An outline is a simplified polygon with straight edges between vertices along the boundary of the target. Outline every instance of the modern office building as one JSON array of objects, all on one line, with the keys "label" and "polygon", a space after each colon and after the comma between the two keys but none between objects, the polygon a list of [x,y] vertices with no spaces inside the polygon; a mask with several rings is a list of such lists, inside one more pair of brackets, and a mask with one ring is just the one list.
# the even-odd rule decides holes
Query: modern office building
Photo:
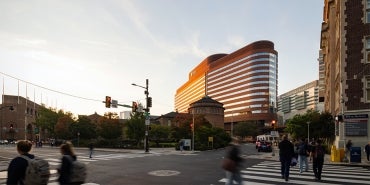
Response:
[{"label": "modern office building", "polygon": [[323,111],[323,102],[319,102],[319,82],[320,81],[316,80],[301,86],[295,89],[285,93],[278,96],[278,110],[279,120],[278,122],[279,126],[284,126],[286,121],[287,120],[292,118],[298,114],[304,115],[309,109],[315,110],[321,112]]},{"label": "modern office building", "polygon": [[333,115],[337,115],[336,130],[336,146],[343,148],[346,140],[351,139],[358,146],[363,146],[368,142],[370,133],[369,129],[370,125],[369,119],[370,109],[370,0],[325,0],[323,17],[323,21],[321,29],[321,41],[320,45],[325,67],[325,110],[329,112]]},{"label": "modern office building", "polygon": [[250,44],[230,54],[215,54],[210,56],[205,59],[189,73],[189,80],[178,89],[175,95],[175,109],[179,112],[189,112],[190,104],[200,99],[205,96],[207,96],[218,102],[222,103],[224,108],[225,126],[225,130],[230,130],[232,123],[243,122],[252,122],[269,125],[272,121],[276,119],[277,97],[277,83],[278,76],[277,72],[278,64],[278,53],[274,49],[274,43],[270,41],[262,40]]}]

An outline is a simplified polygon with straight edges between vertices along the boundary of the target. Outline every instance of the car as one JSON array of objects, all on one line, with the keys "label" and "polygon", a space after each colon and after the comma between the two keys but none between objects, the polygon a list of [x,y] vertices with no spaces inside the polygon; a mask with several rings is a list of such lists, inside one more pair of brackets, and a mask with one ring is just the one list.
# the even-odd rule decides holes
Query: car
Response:
[{"label": "car", "polygon": [[270,142],[262,141],[264,142],[260,142],[260,144],[258,148],[258,152],[272,152],[272,144]]}]

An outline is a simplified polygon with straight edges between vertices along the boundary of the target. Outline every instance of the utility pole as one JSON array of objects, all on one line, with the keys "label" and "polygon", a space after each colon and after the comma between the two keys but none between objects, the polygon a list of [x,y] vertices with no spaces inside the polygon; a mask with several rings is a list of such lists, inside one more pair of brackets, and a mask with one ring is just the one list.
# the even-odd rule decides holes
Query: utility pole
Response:
[{"label": "utility pole", "polygon": [[152,106],[148,104],[150,103],[151,105],[151,98],[149,96],[148,85],[149,87],[149,81],[150,80],[146,79],[146,86],[141,86],[134,83],[131,85],[135,86],[140,87],[145,89],[144,93],[146,96],[146,100],[145,117],[145,152],[148,153],[149,151],[149,141],[148,143],[149,129],[150,124],[149,107]]}]

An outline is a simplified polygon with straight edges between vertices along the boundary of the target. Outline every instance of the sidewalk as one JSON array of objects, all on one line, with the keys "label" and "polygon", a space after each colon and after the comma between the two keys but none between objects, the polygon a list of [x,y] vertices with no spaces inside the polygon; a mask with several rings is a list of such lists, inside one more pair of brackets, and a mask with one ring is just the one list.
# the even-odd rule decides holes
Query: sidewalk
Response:
[{"label": "sidewalk", "polygon": [[[370,169],[370,162],[367,161],[366,156],[363,152],[361,155],[361,161],[360,163],[356,162],[333,162],[331,159],[331,155],[327,154],[325,156],[324,160],[324,164],[333,165],[352,166],[358,166],[369,167]],[[268,152],[266,153],[262,152],[257,155],[247,156],[247,158],[258,158],[263,159],[274,160],[279,161],[279,150],[277,149],[273,149],[275,150],[271,153],[272,152]],[[348,158],[347,156],[348,160],[350,160],[349,156]]]}]

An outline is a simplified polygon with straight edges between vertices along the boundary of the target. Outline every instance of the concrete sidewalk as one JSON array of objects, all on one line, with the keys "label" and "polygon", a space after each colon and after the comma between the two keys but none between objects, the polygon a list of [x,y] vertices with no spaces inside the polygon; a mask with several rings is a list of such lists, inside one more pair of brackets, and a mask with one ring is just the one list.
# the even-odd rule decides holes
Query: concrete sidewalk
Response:
[{"label": "concrete sidewalk", "polygon": [[[331,155],[327,154],[325,156],[324,160],[324,164],[334,165],[351,166],[358,166],[369,167],[370,169],[370,162],[366,160],[366,155],[367,154],[363,153],[361,155],[361,162],[335,162],[331,160]],[[262,152],[257,155],[244,156],[247,158],[255,158],[272,160],[279,161],[279,150],[275,148],[273,152],[266,153]],[[348,158],[347,156],[348,160],[350,160],[349,156]]]}]

